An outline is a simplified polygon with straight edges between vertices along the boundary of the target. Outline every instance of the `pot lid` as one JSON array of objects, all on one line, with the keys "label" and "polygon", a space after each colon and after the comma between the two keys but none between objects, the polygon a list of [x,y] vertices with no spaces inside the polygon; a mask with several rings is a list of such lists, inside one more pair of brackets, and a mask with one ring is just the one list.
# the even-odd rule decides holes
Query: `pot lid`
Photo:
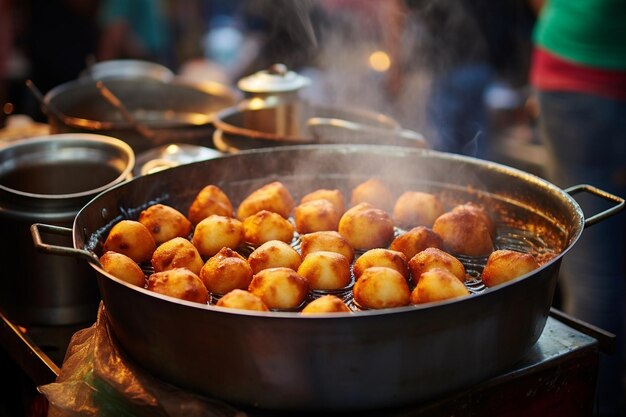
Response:
[{"label": "pot lid", "polygon": [[295,91],[309,85],[311,80],[307,77],[300,75],[295,72],[290,70],[283,64],[278,63],[271,65],[268,69],[257,72],[247,77],[242,78],[238,83],[238,88],[244,92],[249,93],[271,93]]}]

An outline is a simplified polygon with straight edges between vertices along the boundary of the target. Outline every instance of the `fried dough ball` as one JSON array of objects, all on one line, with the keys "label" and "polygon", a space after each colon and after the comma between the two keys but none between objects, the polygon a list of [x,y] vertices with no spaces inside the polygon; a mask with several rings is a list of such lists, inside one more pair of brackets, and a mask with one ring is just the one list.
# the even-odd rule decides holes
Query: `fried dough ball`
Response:
[{"label": "fried dough ball", "polygon": [[100,263],[103,269],[110,274],[126,282],[140,287],[144,287],[146,278],[143,271],[136,262],[129,257],[123,254],[111,251],[106,251],[100,258]]},{"label": "fried dough ball", "polygon": [[253,274],[252,269],[245,258],[235,251],[229,248],[225,247],[207,261],[201,269],[199,276],[209,292],[218,295],[225,294],[235,289],[247,289],[252,279]]},{"label": "fried dough ball", "polygon": [[154,292],[184,300],[207,304],[209,299],[207,289],[198,276],[186,268],[176,268],[165,271],[157,272],[150,275],[148,279],[147,289]]},{"label": "fried dough ball", "polygon": [[409,260],[416,254],[427,248],[432,247],[443,249],[443,241],[441,237],[431,229],[425,226],[417,226],[394,238],[389,247],[390,249],[402,252],[406,257]]},{"label": "fried dough ball", "polygon": [[440,268],[448,270],[462,282],[466,282],[466,273],[465,268],[462,262],[452,255],[438,248],[430,247],[432,248],[427,248],[417,254],[409,260],[408,264],[414,283],[418,282],[422,273],[435,268]]},{"label": "fried dough ball", "polygon": [[189,208],[188,213],[188,219],[195,225],[205,218],[213,214],[228,217],[233,217],[234,213],[233,206],[229,198],[223,190],[217,186],[212,184],[204,187],[196,196]]},{"label": "fried dough ball", "polygon": [[342,216],[339,223],[338,231],[350,244],[355,249],[369,249],[377,247],[388,247],[394,236],[394,227],[393,222],[386,211],[373,207],[370,203],[360,203],[355,206],[347,210]]},{"label": "fried dough ball", "polygon": [[345,209],[345,200],[343,195],[340,190],[336,189],[317,189],[303,196],[300,201],[301,204],[311,201],[323,199],[330,201],[335,207],[337,211],[340,215],[344,213]]},{"label": "fried dough ball", "polygon": [[156,243],[151,233],[147,227],[138,221],[132,220],[121,220],[112,227],[103,245],[103,252],[110,251],[121,253],[126,255],[138,263],[149,261],[156,247]]},{"label": "fried dough ball", "polygon": [[444,206],[437,196],[430,193],[414,191],[406,191],[397,198],[392,211],[392,216],[395,223],[398,227],[408,228],[418,226],[432,227],[435,219],[445,212]]},{"label": "fried dough ball", "polygon": [[489,254],[493,251],[493,242],[489,227],[481,216],[470,210],[453,210],[443,214],[436,219],[431,230],[441,236],[446,251],[456,255],[460,254],[470,256],[485,256]]},{"label": "fried dough ball", "polygon": [[337,230],[339,221],[341,214],[337,211],[335,206],[330,201],[323,199],[301,203],[294,208],[294,218],[296,231],[301,234],[304,234],[319,231]]},{"label": "fried dough ball", "polygon": [[293,240],[295,228],[291,222],[277,213],[266,210],[262,210],[244,219],[243,224],[244,238],[246,242],[256,246],[271,240],[278,240],[289,243]]},{"label": "fried dough ball", "polygon": [[312,301],[304,307],[301,313],[303,314],[330,313],[351,312],[350,308],[348,307],[342,299],[336,296],[331,294],[327,294],[320,297]]},{"label": "fried dough ball", "polygon": [[300,248],[302,259],[312,252],[321,251],[329,251],[339,253],[345,256],[351,264],[354,258],[354,249],[340,233],[336,231],[320,231],[302,235],[300,238]]},{"label": "fried dough ball", "polygon": [[402,252],[384,248],[375,248],[367,251],[357,258],[353,266],[353,272],[356,280],[360,279],[359,278],[366,269],[377,266],[380,267],[386,267],[394,269],[400,273],[405,279],[409,279],[409,272],[407,264],[407,259]]},{"label": "fried dough ball", "polygon": [[246,197],[240,204],[237,211],[237,218],[242,221],[260,211],[265,210],[276,213],[286,219],[289,217],[295,205],[294,199],[287,188],[280,181],[274,181],[263,186],[255,190]]},{"label": "fried dough ball", "polygon": [[141,211],[138,221],[146,226],[151,233],[157,245],[176,237],[188,237],[192,229],[192,224],[183,214],[174,208],[163,204],[154,204]]},{"label": "fried dough ball", "polygon": [[278,240],[270,240],[255,249],[248,257],[248,261],[254,274],[264,269],[275,267],[285,267],[297,270],[302,261],[301,255],[289,244]]},{"label": "fried dough ball", "polygon": [[354,187],[351,194],[351,206],[366,202],[379,209],[389,212],[391,211],[393,204],[393,195],[387,184],[383,180],[376,178],[371,178]]},{"label": "fried dough ball", "polygon": [[411,293],[407,282],[403,275],[396,270],[386,267],[370,267],[364,271],[356,282],[353,288],[353,294],[355,302],[362,307],[370,309],[377,309],[404,306],[409,304]]},{"label": "fried dough ball", "polygon": [[214,255],[224,247],[235,249],[244,242],[244,230],[243,223],[236,218],[214,214],[207,217],[199,222],[195,227],[192,239],[191,241],[198,251],[205,259]]},{"label": "fried dough ball", "polygon": [[159,272],[175,268],[186,267],[197,275],[199,274],[204,262],[195,246],[188,240],[182,237],[177,237],[163,243],[156,248],[151,259],[151,263],[155,272]]},{"label": "fried dough ball", "polygon": [[279,267],[265,269],[254,275],[252,281],[247,290],[260,297],[269,308],[275,310],[290,310],[298,308],[305,300],[309,290],[308,282],[295,271],[289,268]]},{"label": "fried dough ball", "polygon": [[338,289],[346,287],[351,282],[350,263],[346,257],[338,253],[326,251],[318,251],[310,254],[305,257],[297,270],[298,274],[307,280],[311,289],[320,290],[327,290]]},{"label": "fried dough ball", "polygon": [[496,235],[496,228],[492,218],[484,208],[472,202],[469,202],[455,206],[452,210],[453,211],[469,210],[470,211],[481,217],[481,218],[486,224],[490,234],[494,238]]},{"label": "fried dough ball", "polygon": [[463,283],[451,272],[446,269],[440,268],[434,268],[422,273],[418,283],[411,293],[411,304],[420,304],[468,296],[470,293]]},{"label": "fried dough ball", "polygon": [[502,249],[504,250],[496,250],[490,254],[482,273],[482,281],[488,288],[508,281],[537,269],[540,265],[531,254],[510,250]]},{"label": "fried dough ball", "polygon": [[216,305],[221,307],[239,309],[258,311],[269,311],[268,307],[263,302],[260,297],[253,294],[246,290],[238,289],[234,289],[224,295],[217,301]]}]

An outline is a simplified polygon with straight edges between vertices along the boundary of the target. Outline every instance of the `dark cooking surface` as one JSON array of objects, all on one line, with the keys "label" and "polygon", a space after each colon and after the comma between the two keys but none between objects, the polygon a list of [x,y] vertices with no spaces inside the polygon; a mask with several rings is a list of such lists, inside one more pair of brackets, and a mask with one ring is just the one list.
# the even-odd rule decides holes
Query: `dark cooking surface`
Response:
[{"label": "dark cooking surface", "polygon": [[[385,415],[391,417],[449,415],[460,412],[467,413],[489,410],[491,416],[501,415],[493,408],[498,404],[502,413],[521,412],[534,401],[552,401],[553,406],[578,408],[579,415],[591,415],[596,365],[593,361],[598,355],[598,341],[580,330],[576,330],[555,318],[549,317],[540,339],[519,362],[503,373],[472,387],[432,401],[401,408],[385,410]],[[0,366],[8,372],[3,377],[20,379],[24,376],[31,381],[13,387],[28,391],[9,396],[0,401],[0,410],[21,407],[20,400],[36,397],[35,385],[53,382],[57,376],[52,372],[48,372],[35,383],[27,369],[43,362],[35,355],[20,355],[20,349],[25,347],[9,343],[17,337],[13,330],[3,320],[0,329],[0,345],[8,356],[0,355]],[[90,327],[91,323],[86,323],[82,326],[53,326],[23,329],[26,336],[61,368],[64,354],[72,334],[82,328]],[[250,417],[284,417],[288,415],[275,412],[270,413],[252,409],[245,409]],[[543,408],[534,407],[535,417],[551,412],[547,402]],[[381,410],[374,412],[359,412],[362,417],[381,416]],[[23,356],[29,364],[16,364],[16,356]],[[577,391],[571,388],[579,387],[585,383],[587,390]],[[529,398],[528,391],[531,387],[533,392]]]}]

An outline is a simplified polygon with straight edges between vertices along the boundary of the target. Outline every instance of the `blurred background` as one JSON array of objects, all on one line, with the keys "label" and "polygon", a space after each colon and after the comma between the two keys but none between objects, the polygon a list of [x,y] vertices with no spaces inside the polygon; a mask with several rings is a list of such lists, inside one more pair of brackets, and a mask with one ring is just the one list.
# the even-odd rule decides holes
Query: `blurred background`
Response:
[{"label": "blurred background", "polygon": [[165,65],[178,76],[193,80],[211,80],[234,86],[238,80],[278,62],[311,79],[311,86],[302,92],[306,98],[329,105],[362,107],[394,117],[403,127],[422,133],[434,148],[502,161],[539,174],[543,156],[534,134],[533,106],[529,101],[528,72],[531,50],[531,31],[537,14],[528,0],[489,1],[417,0],[253,0],[90,0],[0,0],[0,127],[12,115],[26,115],[38,123],[47,120],[24,83],[28,78],[44,93],[61,84],[75,79],[96,62],[117,59],[141,59]]}]

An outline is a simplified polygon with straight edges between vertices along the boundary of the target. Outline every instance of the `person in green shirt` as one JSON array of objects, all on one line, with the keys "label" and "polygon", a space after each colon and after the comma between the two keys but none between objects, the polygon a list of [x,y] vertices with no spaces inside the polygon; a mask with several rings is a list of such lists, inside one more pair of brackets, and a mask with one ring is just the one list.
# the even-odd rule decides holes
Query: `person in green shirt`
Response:
[{"label": "person in green shirt", "polygon": [[[534,34],[535,47],[530,76],[538,100],[539,134],[545,145],[549,158],[546,177],[560,187],[588,183],[618,196],[626,197],[626,0],[547,0],[540,12]],[[565,312],[616,335],[616,352],[610,355],[601,354],[597,394],[599,416],[626,416],[626,391],[624,387],[626,346],[625,339],[626,313],[625,301],[626,283],[626,214],[620,213],[584,231],[578,242],[563,259],[559,283]],[[606,208],[606,202],[598,198],[577,198],[587,218]]]}]

